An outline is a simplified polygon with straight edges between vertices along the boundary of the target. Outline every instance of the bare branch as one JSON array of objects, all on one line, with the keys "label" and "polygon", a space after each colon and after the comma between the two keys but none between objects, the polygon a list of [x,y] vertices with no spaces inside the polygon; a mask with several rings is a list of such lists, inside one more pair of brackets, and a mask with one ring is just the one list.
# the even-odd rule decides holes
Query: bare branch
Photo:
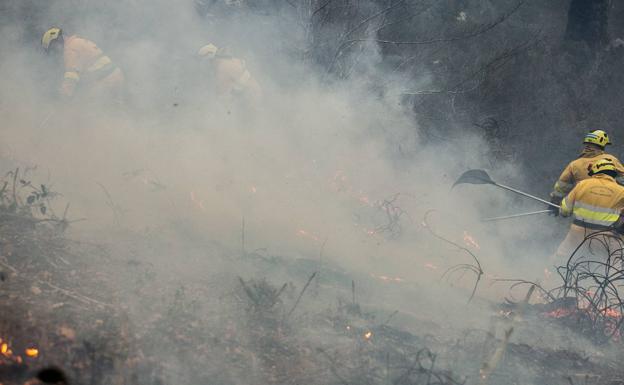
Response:
[{"label": "bare branch", "polygon": [[375,42],[379,44],[410,45],[425,45],[439,43],[451,42],[468,39],[487,33],[505,21],[510,17],[526,2],[522,0],[515,5],[511,10],[504,14],[494,21],[481,27],[481,28],[467,34],[443,38],[436,38],[427,40],[415,41],[396,41],[380,39],[355,39],[347,41],[343,44],[348,44],[358,42]]}]

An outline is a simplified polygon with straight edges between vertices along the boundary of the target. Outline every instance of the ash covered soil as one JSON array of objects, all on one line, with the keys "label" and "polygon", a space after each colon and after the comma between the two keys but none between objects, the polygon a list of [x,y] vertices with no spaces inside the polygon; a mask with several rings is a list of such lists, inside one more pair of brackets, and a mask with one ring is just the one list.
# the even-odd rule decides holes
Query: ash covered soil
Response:
[{"label": "ash covered soil", "polygon": [[[345,270],[326,261],[322,256],[276,256],[262,250],[252,251],[231,250],[206,236],[194,239],[186,248],[170,242],[165,229],[140,232],[118,231],[96,241],[72,239],[67,228],[78,225],[43,209],[46,197],[25,200],[5,192],[0,218],[3,231],[1,265],[0,382],[4,384],[41,383],[34,379],[40,369],[53,367],[63,371],[72,384],[589,384],[624,384],[624,371],[614,357],[620,357],[623,350],[618,337],[598,345],[575,331],[574,327],[548,315],[548,309],[535,305],[501,305],[478,297],[468,303],[469,290],[452,288],[436,274],[430,281],[416,282]],[[156,254],[169,256],[165,260],[145,257]]]}]

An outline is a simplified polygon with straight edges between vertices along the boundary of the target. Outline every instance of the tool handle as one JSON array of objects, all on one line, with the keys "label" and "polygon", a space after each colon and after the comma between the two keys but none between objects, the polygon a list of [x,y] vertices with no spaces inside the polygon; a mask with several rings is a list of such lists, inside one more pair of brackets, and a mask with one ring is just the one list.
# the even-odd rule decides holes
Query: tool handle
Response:
[{"label": "tool handle", "polygon": [[546,213],[550,213],[552,211],[550,210],[541,210],[539,211],[516,214],[513,215],[494,217],[481,219],[483,220],[480,221],[485,222],[489,222],[493,221],[509,219],[527,216]]},{"label": "tool handle", "polygon": [[494,182],[493,183],[493,184],[499,187],[515,193],[535,200],[546,204],[550,206],[555,207],[559,209],[562,207],[546,200],[518,190],[511,187],[507,186]]}]

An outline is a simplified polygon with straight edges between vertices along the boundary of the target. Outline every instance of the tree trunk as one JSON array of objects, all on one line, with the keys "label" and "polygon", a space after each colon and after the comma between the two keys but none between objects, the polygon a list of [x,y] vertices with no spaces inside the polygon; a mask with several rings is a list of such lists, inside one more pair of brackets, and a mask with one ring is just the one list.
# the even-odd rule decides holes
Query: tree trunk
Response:
[{"label": "tree trunk", "polygon": [[568,13],[568,20],[565,37],[566,41],[577,42],[586,42],[591,49],[596,50],[604,47],[609,42],[608,29],[608,17],[610,0],[571,0]]}]

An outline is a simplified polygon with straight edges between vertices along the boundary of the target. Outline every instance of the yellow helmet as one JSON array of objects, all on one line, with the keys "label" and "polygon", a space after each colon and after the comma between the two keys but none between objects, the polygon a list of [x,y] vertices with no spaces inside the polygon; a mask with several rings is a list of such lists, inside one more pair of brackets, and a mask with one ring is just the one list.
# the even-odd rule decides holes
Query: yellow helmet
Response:
[{"label": "yellow helmet", "polygon": [[606,132],[602,130],[594,130],[586,134],[583,143],[589,143],[597,145],[603,148],[607,145],[611,144],[608,136]]},{"label": "yellow helmet", "polygon": [[198,53],[199,56],[208,58],[212,58],[216,57],[217,53],[219,50],[219,48],[212,44],[208,44],[202,47],[201,47]]},{"label": "yellow helmet", "polygon": [[612,172],[616,172],[617,174],[617,169],[613,159],[609,158],[602,158],[591,165],[591,168],[590,175],[593,175],[598,173],[611,171]]},{"label": "yellow helmet", "polygon": [[62,36],[62,31],[60,28],[54,27],[49,29],[49,30],[45,32],[42,38],[42,46],[47,52],[52,42],[56,40],[60,37]]}]

